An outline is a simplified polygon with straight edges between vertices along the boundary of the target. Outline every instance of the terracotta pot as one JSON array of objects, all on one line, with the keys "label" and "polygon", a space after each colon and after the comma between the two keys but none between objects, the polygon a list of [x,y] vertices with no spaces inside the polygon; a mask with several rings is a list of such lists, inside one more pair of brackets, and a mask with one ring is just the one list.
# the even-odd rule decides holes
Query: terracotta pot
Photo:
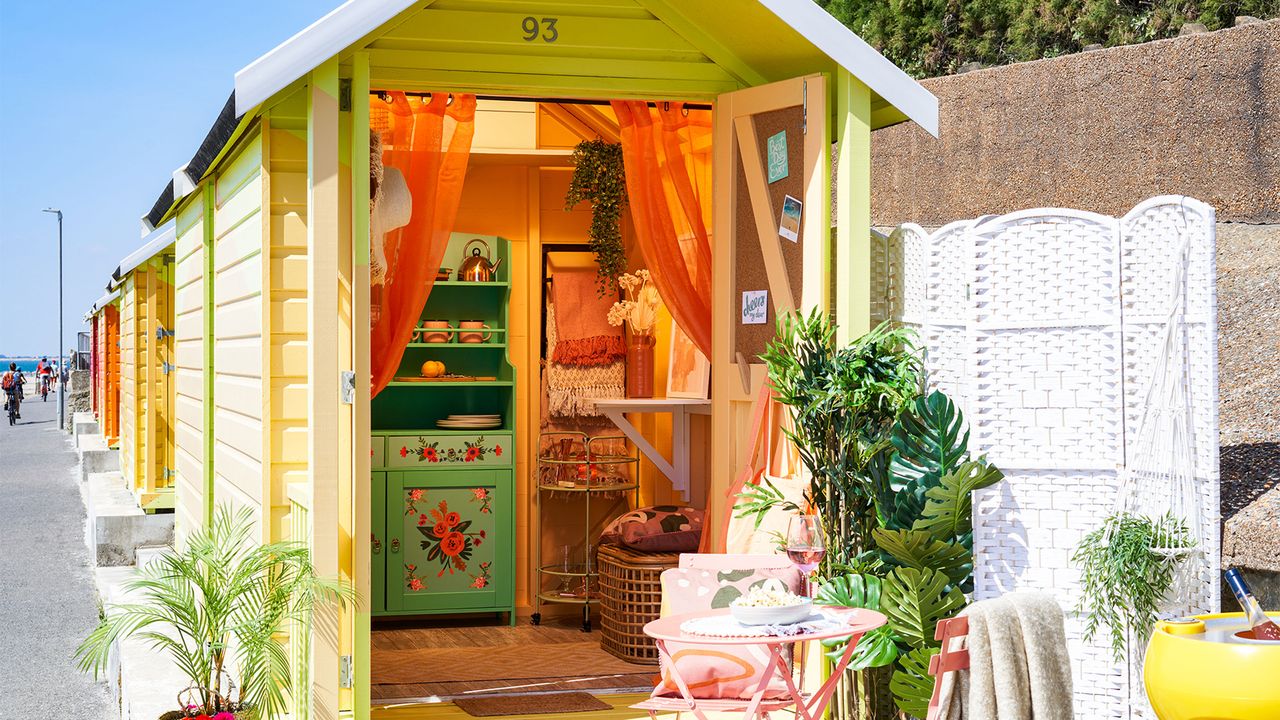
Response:
[{"label": "terracotta pot", "polygon": [[626,395],[630,398],[653,398],[654,374],[654,352],[655,340],[652,335],[632,334],[627,345],[626,368]]}]

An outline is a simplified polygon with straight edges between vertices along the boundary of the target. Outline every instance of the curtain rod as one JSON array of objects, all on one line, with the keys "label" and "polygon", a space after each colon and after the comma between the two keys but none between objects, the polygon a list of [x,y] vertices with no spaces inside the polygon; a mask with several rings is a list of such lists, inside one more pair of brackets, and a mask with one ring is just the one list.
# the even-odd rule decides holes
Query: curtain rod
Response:
[{"label": "curtain rod", "polygon": [[[562,98],[516,97],[511,96],[477,95],[478,100],[512,101],[519,102],[550,103],[558,103],[578,105],[603,106],[609,106],[611,101],[603,100],[578,100]],[[714,107],[708,103],[697,103],[685,102],[685,108],[692,110],[710,110]],[[433,93],[418,91],[400,91],[407,96],[420,97],[430,97]],[[370,94],[381,97],[388,91],[382,90],[370,91]],[[648,104],[652,107],[656,107],[658,103],[651,100]]]}]

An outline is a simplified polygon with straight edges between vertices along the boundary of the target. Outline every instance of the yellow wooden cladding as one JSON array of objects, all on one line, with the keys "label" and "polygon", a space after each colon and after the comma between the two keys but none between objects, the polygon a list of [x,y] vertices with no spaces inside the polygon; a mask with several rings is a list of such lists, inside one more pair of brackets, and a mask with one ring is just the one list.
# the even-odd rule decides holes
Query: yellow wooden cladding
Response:
[{"label": "yellow wooden cladding", "polygon": [[264,305],[263,288],[262,151],[262,138],[255,130],[245,140],[215,181],[213,217],[214,278],[213,427],[214,498],[215,504],[252,510],[261,540],[270,541],[266,466],[263,461],[268,449],[264,442],[264,394],[262,350]]},{"label": "yellow wooden cladding", "polygon": [[173,481],[175,458],[175,438],[173,426],[174,385],[171,373],[174,359],[172,331],[173,323],[173,256],[170,248],[134,268],[121,282],[120,382],[120,466],[127,485],[142,508],[149,512],[173,507]]},{"label": "yellow wooden cladding", "polygon": [[203,525],[207,498],[205,483],[205,401],[205,364],[204,237],[206,229],[203,193],[198,192],[177,212],[174,285],[174,372],[175,400],[174,412],[175,532],[178,543]]}]

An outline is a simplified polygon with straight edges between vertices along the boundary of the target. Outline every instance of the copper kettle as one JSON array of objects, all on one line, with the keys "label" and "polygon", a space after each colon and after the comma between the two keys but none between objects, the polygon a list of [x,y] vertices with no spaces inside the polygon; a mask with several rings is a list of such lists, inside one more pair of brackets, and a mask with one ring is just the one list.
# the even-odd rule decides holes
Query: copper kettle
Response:
[{"label": "copper kettle", "polygon": [[[491,251],[484,239],[476,238],[465,244],[463,252],[464,258],[457,272],[457,279],[461,281],[482,282],[494,281],[497,268],[504,262],[501,258],[496,262],[491,261]],[[471,248],[476,242],[485,247],[483,256],[479,247]]]}]

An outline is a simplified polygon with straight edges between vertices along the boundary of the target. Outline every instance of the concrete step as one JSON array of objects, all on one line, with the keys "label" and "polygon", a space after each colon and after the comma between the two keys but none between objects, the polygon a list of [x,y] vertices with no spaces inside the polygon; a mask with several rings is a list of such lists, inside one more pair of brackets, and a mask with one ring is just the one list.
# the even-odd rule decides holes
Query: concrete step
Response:
[{"label": "concrete step", "polygon": [[85,487],[85,501],[87,514],[86,543],[94,555],[98,566],[130,566],[138,562],[138,549],[145,547],[161,547],[171,544],[174,538],[174,515],[170,513],[145,514],[138,506],[135,497],[126,486],[120,471],[90,473]]},{"label": "concrete step", "polygon": [[73,433],[78,447],[80,438],[83,435],[95,435],[100,434],[99,425],[92,412],[76,412],[73,416]]},{"label": "concrete step", "polygon": [[[176,709],[177,695],[190,682],[165,652],[154,650],[148,641],[137,638],[116,642],[107,671],[108,684],[113,695],[119,699],[120,720],[154,720],[167,711]],[[100,567],[95,570],[97,585],[106,613],[112,613],[110,605],[140,600],[136,594],[128,591],[125,586],[135,573],[137,568],[131,567]]]},{"label": "concrete step", "polygon": [[105,438],[99,434],[86,434],[78,436],[76,440],[81,462],[82,481],[86,481],[90,474],[120,470],[119,451],[108,447]]}]

